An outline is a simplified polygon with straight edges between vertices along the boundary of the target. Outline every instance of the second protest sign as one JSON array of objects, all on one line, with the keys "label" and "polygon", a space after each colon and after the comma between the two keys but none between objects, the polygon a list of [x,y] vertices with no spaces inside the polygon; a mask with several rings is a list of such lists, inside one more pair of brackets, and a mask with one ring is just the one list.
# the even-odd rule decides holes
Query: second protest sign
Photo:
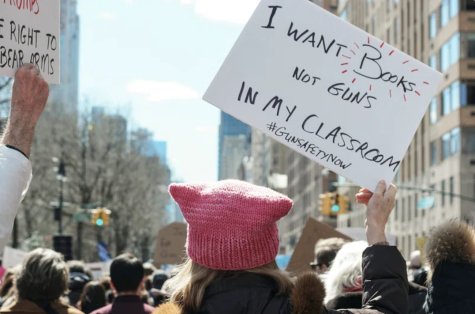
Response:
[{"label": "second protest sign", "polygon": [[423,116],[441,80],[441,74],[422,63],[306,0],[262,0],[214,79],[203,99],[246,123],[263,131],[270,136],[309,158],[367,188],[373,190],[382,178],[388,183],[392,181]]}]

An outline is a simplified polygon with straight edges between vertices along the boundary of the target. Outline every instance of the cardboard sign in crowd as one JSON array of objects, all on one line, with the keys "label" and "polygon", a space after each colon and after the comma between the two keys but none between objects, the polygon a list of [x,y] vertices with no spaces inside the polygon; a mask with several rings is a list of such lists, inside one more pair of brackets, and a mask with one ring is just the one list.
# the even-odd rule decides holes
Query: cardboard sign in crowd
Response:
[{"label": "cardboard sign in crowd", "polygon": [[185,246],[187,234],[187,224],[185,223],[174,222],[159,230],[156,240],[156,246],[154,258],[154,266],[159,267],[162,265],[172,265],[181,264],[186,256]]},{"label": "cardboard sign in crowd", "polygon": [[32,63],[39,69],[44,79],[49,83],[60,84],[60,0],[31,0],[13,1],[9,0],[7,1],[0,1],[0,75],[13,77],[17,69],[26,63]]},{"label": "cardboard sign in crowd", "polygon": [[388,183],[392,182],[410,143],[442,78],[440,73],[327,11],[306,0],[262,0],[209,87],[203,99],[302,154],[341,175],[373,191],[382,178]]}]

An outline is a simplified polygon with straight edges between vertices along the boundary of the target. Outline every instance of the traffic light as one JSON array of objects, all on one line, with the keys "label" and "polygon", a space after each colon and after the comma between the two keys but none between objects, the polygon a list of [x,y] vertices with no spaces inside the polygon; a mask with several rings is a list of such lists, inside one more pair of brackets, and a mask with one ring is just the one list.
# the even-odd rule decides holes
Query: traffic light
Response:
[{"label": "traffic light", "polygon": [[319,197],[319,209],[320,213],[324,216],[330,216],[331,212],[331,193],[324,193],[326,194],[321,194]]},{"label": "traffic light", "polygon": [[68,235],[55,235],[53,238],[53,248],[55,252],[61,253],[64,257],[65,261],[68,261],[73,260],[72,243],[72,236]]},{"label": "traffic light", "polygon": [[[91,210],[91,223],[94,225],[98,225],[98,222],[101,218],[101,213],[100,208],[96,209]],[[102,225],[101,222],[99,222],[100,223],[99,225]]]},{"label": "traffic light", "polygon": [[105,226],[109,225],[109,220],[111,212],[111,211],[105,208],[102,208],[101,214],[101,218],[103,222],[104,227]]},{"label": "traffic light", "polygon": [[348,213],[349,206],[350,200],[347,196],[339,194],[338,195],[336,201],[337,206],[338,204],[339,210],[338,214],[344,214]]},{"label": "traffic light", "polygon": [[91,223],[94,225],[101,226],[105,226],[109,225],[109,220],[111,212],[111,211],[105,208],[100,207],[91,211]]}]

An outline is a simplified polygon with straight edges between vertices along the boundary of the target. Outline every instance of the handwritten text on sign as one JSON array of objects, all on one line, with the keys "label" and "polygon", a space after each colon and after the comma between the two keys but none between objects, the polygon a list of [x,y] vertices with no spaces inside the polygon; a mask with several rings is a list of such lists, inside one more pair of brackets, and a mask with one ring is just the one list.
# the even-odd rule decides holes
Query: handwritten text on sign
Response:
[{"label": "handwritten text on sign", "polygon": [[59,45],[60,31],[59,25],[60,7],[59,0],[0,0],[0,75],[5,76],[14,76],[16,70],[25,63],[32,63],[38,68],[47,82],[52,83],[59,84],[60,78],[59,73],[60,59],[59,55],[60,49]]},{"label": "handwritten text on sign", "polygon": [[308,1],[262,0],[214,79],[203,99],[241,120],[259,129],[293,149],[361,185],[373,190],[382,178],[388,183],[392,181],[400,165],[406,150],[441,80],[441,75],[429,67],[348,23]]}]

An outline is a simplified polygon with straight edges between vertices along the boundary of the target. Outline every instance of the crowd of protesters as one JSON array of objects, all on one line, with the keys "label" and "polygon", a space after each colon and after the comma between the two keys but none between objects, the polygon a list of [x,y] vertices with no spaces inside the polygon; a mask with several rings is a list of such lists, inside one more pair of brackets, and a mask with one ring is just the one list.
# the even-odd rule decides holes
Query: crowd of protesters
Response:
[{"label": "crowd of protesters", "polygon": [[[421,252],[413,252],[407,264],[398,249],[388,243],[385,234],[385,226],[395,203],[396,187],[381,181],[373,193],[363,188],[356,196],[358,203],[366,205],[366,241],[353,242],[335,238],[322,240],[315,245],[314,272],[292,274],[280,269],[275,260],[279,247],[277,221],[286,216],[294,205],[291,199],[270,189],[235,180],[227,180],[213,183],[172,184],[168,190],[179,206],[188,224],[186,251],[187,258],[170,279],[166,272],[125,253],[115,258],[111,263],[109,273],[102,278],[95,278],[83,263],[78,261],[66,263],[61,255],[49,249],[37,249],[28,253],[21,265],[7,270],[2,279],[0,293],[0,313],[96,314],[133,313],[175,314],[245,314],[281,314],[328,313],[393,314],[413,313],[442,314],[475,313],[475,229],[464,221],[448,221],[433,229],[427,241],[424,253],[426,264],[421,261]],[[28,158],[36,124],[46,104],[49,88],[36,68],[28,63],[18,70],[13,85],[10,114],[7,126],[0,141],[0,249],[4,248],[9,238],[18,207],[27,190],[32,177],[30,163]]]}]

